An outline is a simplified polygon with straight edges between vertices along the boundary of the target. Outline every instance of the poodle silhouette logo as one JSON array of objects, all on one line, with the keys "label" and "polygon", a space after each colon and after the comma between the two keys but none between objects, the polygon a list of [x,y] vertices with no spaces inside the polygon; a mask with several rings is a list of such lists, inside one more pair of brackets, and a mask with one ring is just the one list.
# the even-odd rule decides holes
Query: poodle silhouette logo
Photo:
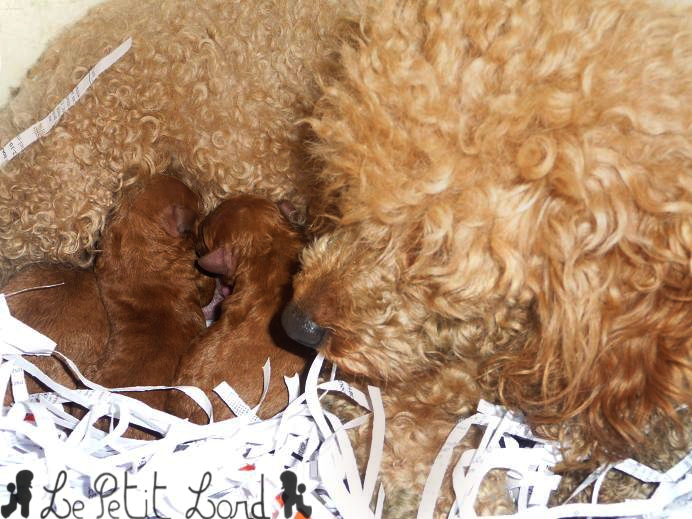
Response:
[{"label": "poodle silhouette logo", "polygon": [[295,519],[310,519],[312,510],[312,507],[305,505],[303,500],[306,489],[304,484],[298,484],[298,480],[296,474],[286,469],[280,476],[283,491],[281,495],[281,500],[283,504],[284,518],[289,519],[293,516],[293,511],[295,506],[296,512]]},{"label": "poodle silhouette logo", "polygon": [[7,484],[7,489],[10,494],[8,503],[0,507],[0,513],[3,518],[8,518],[15,512],[18,506],[20,507],[20,515],[26,519],[29,515],[29,506],[32,496],[30,489],[32,481],[34,477],[33,473],[29,470],[21,470],[16,474],[15,483],[11,482]]}]

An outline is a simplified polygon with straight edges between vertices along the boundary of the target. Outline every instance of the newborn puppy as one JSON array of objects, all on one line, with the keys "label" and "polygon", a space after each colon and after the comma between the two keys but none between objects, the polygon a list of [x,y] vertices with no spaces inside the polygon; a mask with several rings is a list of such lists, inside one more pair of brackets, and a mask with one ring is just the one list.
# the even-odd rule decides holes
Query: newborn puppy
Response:
[{"label": "newborn puppy", "polygon": [[[8,306],[12,315],[53,340],[57,343],[56,350],[64,354],[82,370],[101,360],[107,351],[109,328],[105,310],[101,301],[95,276],[93,271],[65,265],[35,264],[16,273],[0,291],[6,295]],[[68,387],[76,388],[76,381],[56,357],[39,357],[33,356],[29,359],[52,379]],[[46,390],[30,384],[30,391]],[[58,284],[62,284],[49,288],[37,288]]]},{"label": "newborn puppy", "polygon": [[[196,385],[209,394],[220,382],[227,381],[250,406],[259,400],[262,388],[261,369],[268,357],[271,361],[272,377],[269,391],[258,415],[264,418],[272,416],[285,407],[288,395],[282,376],[302,371],[310,352],[287,338],[280,324],[279,314],[291,296],[291,280],[298,267],[298,257],[304,243],[302,236],[289,222],[290,204],[283,203],[279,206],[263,198],[247,195],[240,195],[222,202],[200,225],[199,250],[201,256],[198,262],[203,269],[219,276],[219,290],[224,297],[220,307],[220,317],[206,332],[198,337],[182,359],[178,368],[175,385]],[[170,393],[167,411],[203,424],[207,417],[194,403],[182,394]],[[214,416],[216,420],[231,417],[232,413],[220,400],[214,399]]]},{"label": "newborn puppy", "polygon": [[[180,358],[188,348],[193,338],[206,328],[202,308],[212,297],[214,282],[195,268],[195,241],[202,203],[200,198],[176,178],[161,175],[153,178],[143,187],[138,185],[126,190],[101,239],[102,253],[95,267],[97,282],[110,325],[109,355],[94,373],[94,381],[108,387],[143,385],[170,385]],[[165,395],[159,392],[136,395],[142,400],[159,409],[163,407]]]}]

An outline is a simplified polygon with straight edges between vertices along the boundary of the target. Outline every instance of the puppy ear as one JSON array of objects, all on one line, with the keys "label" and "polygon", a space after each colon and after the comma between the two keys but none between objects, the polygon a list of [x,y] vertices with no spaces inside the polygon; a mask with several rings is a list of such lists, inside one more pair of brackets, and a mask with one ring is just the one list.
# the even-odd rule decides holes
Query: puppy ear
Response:
[{"label": "puppy ear", "polygon": [[286,200],[282,200],[277,203],[279,209],[281,213],[289,222],[295,226],[299,227],[303,227],[305,224],[305,218],[295,207],[290,201]]},{"label": "puppy ear", "polygon": [[199,258],[197,261],[199,267],[212,274],[218,274],[228,278],[233,277],[238,265],[237,255],[223,247],[220,247]]},{"label": "puppy ear", "polygon": [[168,207],[164,212],[161,223],[164,230],[172,237],[180,237],[193,231],[197,213],[190,208],[175,204]]}]

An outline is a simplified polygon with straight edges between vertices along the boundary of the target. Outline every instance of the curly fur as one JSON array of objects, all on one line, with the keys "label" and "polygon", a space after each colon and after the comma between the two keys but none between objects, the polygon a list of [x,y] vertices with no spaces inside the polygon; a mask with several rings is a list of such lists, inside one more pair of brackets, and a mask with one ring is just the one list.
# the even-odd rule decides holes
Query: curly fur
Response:
[{"label": "curly fur", "polygon": [[50,134],[3,167],[0,182],[0,266],[4,275],[21,264],[39,260],[59,260],[83,266],[91,261],[96,240],[128,170],[138,172],[130,183],[163,171],[171,164],[186,174],[184,180],[204,197],[207,211],[229,193],[252,192],[275,199],[290,199],[301,211],[306,203],[298,187],[299,172],[311,166],[303,161],[301,127],[294,123],[309,113],[318,92],[313,75],[331,47],[328,35],[338,13],[350,3],[314,0],[245,2],[236,0],[205,0],[192,4],[185,0],[111,0],[92,9],[88,15],[54,40],[23,81],[16,96],[0,111],[0,141],[5,142],[48,114],[96,62],[130,35],[133,39],[132,49],[99,79]]},{"label": "curly fur", "polygon": [[[664,459],[681,447],[678,409],[692,400],[690,388],[692,217],[692,8],[646,1],[523,1],[383,0],[372,7],[360,29],[341,50],[337,79],[325,78],[312,127],[319,139],[313,151],[325,167],[318,175],[322,203],[311,208],[320,237],[302,255],[303,270],[295,282],[295,304],[330,332],[321,349],[345,371],[387,383],[390,423],[408,419],[388,454],[417,452],[416,459],[385,466],[384,478],[415,482],[419,458],[430,458],[416,436],[428,419],[430,395],[437,395],[435,415],[448,407],[446,431],[478,390],[526,413],[530,422],[546,435],[563,440],[568,466],[586,461],[594,463],[655,451]],[[447,383],[450,372],[471,379],[463,388]]]},{"label": "curly fur", "polygon": [[[347,8],[313,0],[254,3],[214,0],[196,3],[111,0],[56,40],[22,85],[18,95],[0,113],[0,138],[8,139],[48,112],[105,52],[132,34],[134,49],[100,79],[50,135],[3,168],[0,178],[0,257],[3,275],[25,262],[45,258],[88,264],[105,216],[130,167],[138,172],[132,182],[177,164],[186,182],[203,194],[207,209],[230,192],[251,192],[309,207],[316,240],[302,255],[303,271],[296,280],[294,302],[331,332],[323,352],[355,378],[383,381],[389,425],[382,473],[389,499],[388,516],[411,517],[431,460],[457,417],[470,413],[481,394],[522,409],[543,434],[563,440],[568,464],[597,463],[627,455],[654,458],[665,466],[689,447],[689,417],[675,412],[690,401],[690,268],[692,256],[692,10],[668,2],[609,0],[376,0],[357,23],[339,24],[336,15]],[[318,137],[310,160],[303,155],[301,120],[320,96],[310,127]],[[507,511],[500,481],[484,490],[479,509]],[[333,68],[320,68],[339,38],[344,40]],[[609,500],[626,494],[626,486],[607,490]],[[449,487],[440,508],[450,503]]]}]

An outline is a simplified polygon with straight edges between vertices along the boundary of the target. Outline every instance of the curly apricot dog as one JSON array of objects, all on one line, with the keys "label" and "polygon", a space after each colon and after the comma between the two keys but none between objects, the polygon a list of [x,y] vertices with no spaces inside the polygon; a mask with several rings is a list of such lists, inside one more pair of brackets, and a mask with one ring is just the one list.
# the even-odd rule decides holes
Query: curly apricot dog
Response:
[{"label": "curly apricot dog", "polygon": [[386,383],[390,441],[383,472],[391,496],[417,495],[429,464],[452,424],[482,392],[526,413],[542,434],[562,440],[568,465],[594,464],[627,456],[653,455],[664,461],[679,445],[682,406],[691,402],[692,244],[692,9],[660,2],[531,0],[523,1],[384,0],[370,11],[362,29],[340,51],[340,71],[326,83],[312,125],[321,142],[314,151],[325,167],[319,175],[323,207],[312,208],[325,233],[303,253],[303,270],[295,282],[295,297],[283,320],[293,337],[322,351],[344,371]]},{"label": "curly apricot dog", "polygon": [[[310,205],[316,239],[302,256],[303,269],[284,322],[297,339],[318,348],[355,378],[383,381],[388,418],[386,450],[382,470],[391,516],[412,517],[430,463],[455,420],[471,411],[482,394],[523,410],[540,433],[563,440],[568,465],[594,464],[628,455],[651,456],[665,465],[690,444],[675,425],[689,419],[680,408],[690,402],[690,350],[692,219],[692,10],[664,0],[373,0],[359,24],[343,24],[341,52],[331,68],[325,68],[312,128],[318,138],[313,159],[304,162],[296,121],[311,113],[316,98],[315,71],[333,47],[336,7],[311,1],[253,3],[208,1],[191,10],[189,1],[115,0],[98,9],[53,44],[0,116],[0,137],[9,138],[47,112],[105,51],[132,34],[134,49],[104,75],[49,136],[3,168],[0,180],[0,255],[4,272],[38,257],[85,263],[126,167],[138,167],[144,176],[178,163],[204,195],[207,209],[231,191],[253,192]],[[482,496],[481,510],[502,509],[502,485]],[[296,174],[302,165],[321,168],[301,190]]]}]

